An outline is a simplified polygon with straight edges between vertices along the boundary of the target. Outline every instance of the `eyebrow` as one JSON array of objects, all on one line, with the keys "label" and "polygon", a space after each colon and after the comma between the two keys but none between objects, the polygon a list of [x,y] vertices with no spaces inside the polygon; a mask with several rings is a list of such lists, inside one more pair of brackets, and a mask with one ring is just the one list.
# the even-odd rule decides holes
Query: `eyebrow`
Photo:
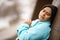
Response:
[{"label": "eyebrow", "polygon": [[[52,14],[48,12],[47,12],[47,13]],[[42,9],[45,10],[46,11],[46,9]]]}]

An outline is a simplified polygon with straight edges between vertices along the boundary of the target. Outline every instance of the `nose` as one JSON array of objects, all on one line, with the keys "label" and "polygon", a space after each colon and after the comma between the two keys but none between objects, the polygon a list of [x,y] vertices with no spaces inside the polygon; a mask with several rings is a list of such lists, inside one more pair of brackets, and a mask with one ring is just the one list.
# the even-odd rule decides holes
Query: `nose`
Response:
[{"label": "nose", "polygon": [[45,16],[45,13],[42,13],[42,16]]}]

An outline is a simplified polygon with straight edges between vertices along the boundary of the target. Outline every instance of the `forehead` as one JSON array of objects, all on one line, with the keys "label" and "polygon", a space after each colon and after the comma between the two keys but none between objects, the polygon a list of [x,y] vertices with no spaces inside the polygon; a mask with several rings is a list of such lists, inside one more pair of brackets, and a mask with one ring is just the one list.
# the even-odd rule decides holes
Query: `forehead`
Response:
[{"label": "forehead", "polygon": [[46,10],[47,12],[51,12],[52,11],[50,7],[46,7],[42,10]]}]

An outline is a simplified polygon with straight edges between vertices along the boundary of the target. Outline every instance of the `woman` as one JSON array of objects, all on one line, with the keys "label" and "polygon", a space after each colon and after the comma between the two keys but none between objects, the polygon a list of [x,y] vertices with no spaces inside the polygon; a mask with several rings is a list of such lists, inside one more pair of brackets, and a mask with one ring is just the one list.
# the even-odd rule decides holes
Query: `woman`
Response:
[{"label": "woman", "polygon": [[48,40],[50,34],[51,28],[50,29],[51,22],[53,22],[55,16],[57,11],[57,7],[53,6],[55,5],[47,4],[49,5],[45,5],[39,13],[38,17],[39,18],[33,21],[29,20],[25,21],[25,23],[20,25],[17,29],[18,39],[21,40]]}]

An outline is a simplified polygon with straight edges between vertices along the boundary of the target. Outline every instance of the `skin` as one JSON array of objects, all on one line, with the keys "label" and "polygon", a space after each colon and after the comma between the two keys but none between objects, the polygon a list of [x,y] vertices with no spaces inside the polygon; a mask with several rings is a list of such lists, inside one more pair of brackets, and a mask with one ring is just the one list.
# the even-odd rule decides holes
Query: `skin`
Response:
[{"label": "skin", "polygon": [[40,20],[41,21],[45,21],[50,20],[52,10],[51,12],[51,8],[47,7],[45,7],[45,8],[41,10],[38,17]]},{"label": "skin", "polygon": [[[50,7],[46,7],[40,11],[38,17],[39,20],[41,21],[45,21],[50,20],[51,15],[51,11],[52,12]],[[32,21],[31,20],[31,19],[27,20],[26,19],[25,23],[30,25]]]}]

